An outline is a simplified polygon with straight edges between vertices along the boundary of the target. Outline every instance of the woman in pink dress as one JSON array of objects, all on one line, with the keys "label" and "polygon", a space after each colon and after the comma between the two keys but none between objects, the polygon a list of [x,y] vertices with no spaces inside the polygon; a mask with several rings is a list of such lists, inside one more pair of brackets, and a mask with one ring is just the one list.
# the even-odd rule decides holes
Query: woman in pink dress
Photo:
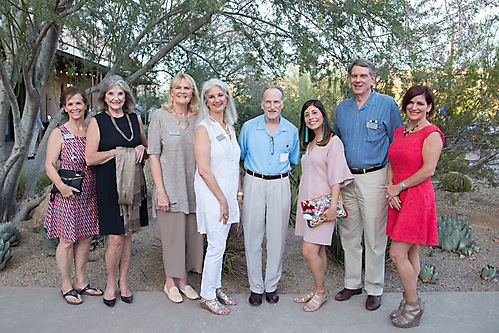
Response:
[{"label": "woman in pink dress", "polygon": [[[59,244],[56,251],[56,260],[62,279],[62,287],[61,292],[67,304],[76,305],[83,303],[81,295],[99,296],[103,294],[102,290],[93,287],[86,282],[85,271],[88,260],[90,246],[93,236],[99,234],[98,208],[97,208],[95,168],[86,165],[84,153],[88,126],[85,119],[87,113],[88,101],[86,93],[81,87],[73,86],[63,91],[61,95],[61,103],[69,118],[66,123],[53,130],[48,140],[45,169],[47,174],[59,192],[52,195],[48,205],[46,218],[44,225],[47,230],[47,238],[59,238]],[[82,184],[81,192],[76,188],[66,185],[58,174],[57,167],[59,160],[61,169],[83,171],[85,175]],[[70,279],[74,260],[75,274],[73,283]]]},{"label": "woman in pink dress", "polygon": [[295,234],[303,237],[303,254],[312,272],[314,279],[314,288],[304,296],[294,299],[298,303],[308,303],[303,307],[304,311],[310,312],[318,310],[327,299],[327,295],[324,284],[324,280],[327,260],[325,246],[331,244],[335,221],[337,216],[335,203],[323,213],[325,222],[313,228],[308,227],[303,217],[302,209],[300,204],[303,200],[312,199],[331,194],[331,202],[336,203],[338,199],[340,188],[350,183],[354,179],[345,160],[344,147],[341,141],[332,131],[327,118],[326,110],[319,100],[309,100],[302,107],[299,133],[301,149],[305,151],[301,160],[302,166],[302,174],[300,184],[296,221]]},{"label": "woman in pink dress", "polygon": [[402,108],[409,120],[409,125],[395,129],[394,138],[388,153],[389,161],[387,171],[386,197],[389,203],[386,234],[392,238],[390,256],[395,264],[404,288],[404,297],[398,308],[391,313],[392,322],[394,326],[405,328],[418,326],[423,312],[420,300],[417,294],[417,281],[420,269],[419,250],[419,245],[438,245],[438,239],[436,218],[435,195],[430,178],[434,173],[443,146],[444,138],[442,132],[435,126],[429,123],[427,117],[434,116],[434,96],[430,87],[418,85],[410,88],[406,93],[402,102]]}]

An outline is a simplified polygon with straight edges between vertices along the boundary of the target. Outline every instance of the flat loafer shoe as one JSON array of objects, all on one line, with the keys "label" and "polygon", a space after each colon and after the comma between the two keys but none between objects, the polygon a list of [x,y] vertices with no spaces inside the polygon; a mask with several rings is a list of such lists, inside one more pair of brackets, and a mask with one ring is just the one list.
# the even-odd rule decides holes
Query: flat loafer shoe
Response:
[{"label": "flat loafer shoe", "polygon": [[366,309],[372,311],[373,311],[379,308],[381,304],[381,295],[368,295],[366,302]]},{"label": "flat loafer shoe", "polygon": [[258,306],[262,304],[262,294],[258,294],[258,293],[251,292],[249,299],[249,303],[254,306]]},{"label": "flat loafer shoe", "polygon": [[272,292],[267,292],[266,295],[266,301],[273,304],[277,303],[279,300],[279,296],[276,291]]},{"label": "flat loafer shoe", "polygon": [[199,295],[198,294],[190,285],[187,285],[185,289],[186,290],[183,290],[179,288],[180,292],[185,295],[188,299],[195,300],[199,299]]},{"label": "flat loafer shoe", "polygon": [[362,294],[362,288],[354,289],[350,289],[344,288],[335,296],[335,300],[340,301],[344,301],[349,299],[354,295]]},{"label": "flat loafer shoe", "polygon": [[169,291],[166,285],[164,287],[164,291],[170,300],[175,303],[179,303],[183,302],[183,298],[178,289],[176,286],[171,288]]}]

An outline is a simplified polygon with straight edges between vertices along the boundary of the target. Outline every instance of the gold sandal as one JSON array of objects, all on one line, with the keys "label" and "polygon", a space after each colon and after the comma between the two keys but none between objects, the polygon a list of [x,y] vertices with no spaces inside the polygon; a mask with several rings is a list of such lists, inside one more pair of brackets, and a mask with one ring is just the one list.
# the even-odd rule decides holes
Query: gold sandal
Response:
[{"label": "gold sandal", "polygon": [[[325,290],[321,290],[323,291],[316,291],[316,292],[312,298],[303,309],[306,312],[314,312],[318,310],[327,300],[328,298]],[[307,306],[312,305],[312,301],[313,302],[319,305],[318,306],[311,308],[307,308]],[[318,295],[319,293],[324,294],[326,294],[324,299],[322,298]]]},{"label": "gold sandal", "polygon": [[316,292],[315,288],[314,288],[306,294],[300,297],[294,299],[294,302],[299,303],[307,303],[314,297]]},{"label": "gold sandal", "polygon": [[219,288],[217,289],[216,290],[216,294],[217,298],[222,304],[227,305],[236,305],[237,303],[237,301],[233,298],[231,298],[225,294],[225,292],[221,289],[223,288]]},{"label": "gold sandal", "polygon": [[216,299],[211,300],[207,300],[200,298],[199,301],[202,308],[207,310],[214,314],[221,315],[225,315],[229,314],[231,310],[230,309],[225,307]]}]

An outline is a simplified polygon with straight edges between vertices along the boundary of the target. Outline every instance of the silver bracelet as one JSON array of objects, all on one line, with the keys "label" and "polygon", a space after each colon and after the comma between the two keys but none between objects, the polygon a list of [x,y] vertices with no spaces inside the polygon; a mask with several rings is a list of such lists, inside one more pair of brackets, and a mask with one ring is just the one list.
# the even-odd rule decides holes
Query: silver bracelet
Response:
[{"label": "silver bracelet", "polygon": [[407,188],[403,181],[402,180],[399,184],[399,185],[401,189],[402,190],[406,190]]}]

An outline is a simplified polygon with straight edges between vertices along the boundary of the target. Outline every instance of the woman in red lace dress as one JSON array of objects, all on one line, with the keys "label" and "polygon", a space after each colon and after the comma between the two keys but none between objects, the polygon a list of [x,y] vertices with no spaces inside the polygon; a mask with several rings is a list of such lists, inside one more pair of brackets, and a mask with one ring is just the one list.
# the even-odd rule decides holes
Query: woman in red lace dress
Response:
[{"label": "woman in red lace dress", "polygon": [[388,153],[389,161],[387,171],[386,197],[389,202],[389,206],[387,221],[387,234],[392,240],[390,251],[390,256],[395,264],[404,288],[404,297],[398,308],[391,315],[393,325],[404,328],[418,326],[423,312],[417,293],[417,281],[420,269],[419,250],[419,245],[438,245],[438,238],[436,220],[435,196],[430,178],[434,173],[443,145],[444,140],[442,132],[434,125],[430,124],[427,118],[434,115],[434,96],[430,87],[418,85],[410,88],[405,95],[402,102],[402,108],[410,122],[407,126],[396,129],[394,133],[394,138]]}]

